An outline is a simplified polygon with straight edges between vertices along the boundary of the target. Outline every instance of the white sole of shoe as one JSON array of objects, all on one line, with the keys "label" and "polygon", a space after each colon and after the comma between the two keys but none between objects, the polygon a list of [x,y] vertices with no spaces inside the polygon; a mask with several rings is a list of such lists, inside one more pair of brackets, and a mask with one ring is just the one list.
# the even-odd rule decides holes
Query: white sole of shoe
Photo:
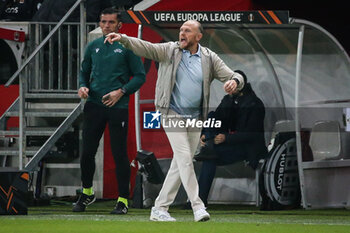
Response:
[{"label": "white sole of shoe", "polygon": [[150,217],[150,221],[154,221],[165,222],[174,222],[177,220],[170,221],[169,219],[168,221],[166,220],[159,219],[154,217]]},{"label": "white sole of shoe", "polygon": [[199,222],[204,222],[210,220],[210,218],[211,217],[207,216],[203,218],[198,221]]},{"label": "white sole of shoe", "polygon": [[200,219],[194,221],[196,222],[204,222],[210,220],[210,216],[204,216]]}]

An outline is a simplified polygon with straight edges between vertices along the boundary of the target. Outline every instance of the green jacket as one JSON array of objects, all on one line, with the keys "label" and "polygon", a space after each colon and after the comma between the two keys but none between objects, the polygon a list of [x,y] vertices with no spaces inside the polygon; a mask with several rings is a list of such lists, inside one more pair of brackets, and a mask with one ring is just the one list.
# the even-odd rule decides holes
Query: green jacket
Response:
[{"label": "green jacket", "polygon": [[[117,42],[112,44],[104,42],[105,37],[103,36],[89,43],[86,48],[84,58],[81,65],[79,80],[79,87],[89,87],[89,96],[87,101],[90,101],[104,106],[102,102],[102,96],[112,91],[123,87],[126,91],[125,95],[112,107],[117,108],[128,108],[129,95],[137,91],[145,81],[145,73],[142,61],[141,61],[140,57],[136,56],[132,51],[127,49]],[[131,75],[133,78],[130,80]]]}]

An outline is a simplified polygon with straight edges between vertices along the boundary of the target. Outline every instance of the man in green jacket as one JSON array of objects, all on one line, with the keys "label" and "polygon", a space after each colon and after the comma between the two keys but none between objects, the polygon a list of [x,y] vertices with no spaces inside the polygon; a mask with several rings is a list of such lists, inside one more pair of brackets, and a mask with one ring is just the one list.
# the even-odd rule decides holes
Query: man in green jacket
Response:
[{"label": "man in green jacket", "polygon": [[[145,81],[145,72],[141,59],[135,55],[132,51],[125,48],[120,43],[108,44],[104,44],[105,36],[112,32],[118,32],[121,26],[120,15],[115,9],[108,8],[101,12],[99,24],[103,32],[103,36],[89,43],[86,48],[84,58],[82,62],[79,80],[80,86],[78,92],[79,98],[88,99],[84,107],[83,128],[83,150],[81,160],[81,176],[83,192],[79,199],[73,208],[73,212],[83,212],[87,206],[95,201],[95,197],[92,186],[93,177],[95,170],[95,155],[101,138],[107,123],[109,127],[111,147],[116,167],[116,173],[119,195],[116,207],[110,214],[126,214],[128,210],[129,187],[130,173],[130,165],[127,154],[127,141],[128,111],[129,95],[133,93],[139,89]],[[129,80],[132,75],[133,79]]]},{"label": "man in green jacket", "polygon": [[168,208],[173,202],[180,186],[182,183],[192,206],[195,221],[206,221],[211,218],[198,194],[198,184],[194,170],[192,159],[199,143],[201,129],[193,127],[181,126],[187,119],[200,121],[207,118],[208,112],[209,95],[211,82],[215,79],[224,82],[224,90],[230,94],[242,89],[244,86],[244,80],[242,75],[233,71],[220,59],[218,55],[209,49],[199,44],[203,34],[203,29],[200,23],[194,20],[188,20],[180,27],[179,36],[179,41],[155,44],[135,38],[115,33],[110,33],[104,41],[112,44],[117,41],[136,54],[159,62],[158,76],[155,93],[155,103],[156,109],[162,113],[163,122],[167,121],[175,123],[173,128],[163,127],[171,145],[173,152],[173,158],[169,170],[159,194],[151,211],[150,221],[176,221],[168,212]]}]

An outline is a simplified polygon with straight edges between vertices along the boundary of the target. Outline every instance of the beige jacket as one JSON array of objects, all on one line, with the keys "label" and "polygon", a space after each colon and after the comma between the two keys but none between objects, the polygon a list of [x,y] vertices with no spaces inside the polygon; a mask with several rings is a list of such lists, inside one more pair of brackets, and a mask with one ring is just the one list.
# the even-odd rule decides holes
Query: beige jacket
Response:
[{"label": "beige jacket", "polygon": [[[177,69],[182,57],[182,49],[180,49],[178,42],[156,43],[151,43],[134,37],[130,37],[123,34],[119,42],[128,49],[132,50],[136,55],[157,61],[159,62],[158,77],[156,85],[155,98],[155,105],[158,110],[164,114],[168,113],[172,91],[175,83]],[[234,72],[229,68],[225,64],[218,56],[216,53],[205,47],[201,46],[201,58],[203,78],[202,116],[205,120],[207,118],[210,93],[210,85],[214,78],[222,82],[235,78],[237,78],[240,83],[237,89],[241,90],[244,85],[243,77],[239,74]]]}]

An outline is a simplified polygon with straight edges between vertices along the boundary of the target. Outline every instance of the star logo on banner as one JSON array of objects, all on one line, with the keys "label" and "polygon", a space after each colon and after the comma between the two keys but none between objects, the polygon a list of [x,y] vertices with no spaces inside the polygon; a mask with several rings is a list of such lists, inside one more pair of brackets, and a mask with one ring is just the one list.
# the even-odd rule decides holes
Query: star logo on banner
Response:
[{"label": "star logo on banner", "polygon": [[151,114],[153,117],[151,120],[152,123],[154,120],[158,120],[159,116],[161,116],[161,114],[158,109],[156,112]]}]

